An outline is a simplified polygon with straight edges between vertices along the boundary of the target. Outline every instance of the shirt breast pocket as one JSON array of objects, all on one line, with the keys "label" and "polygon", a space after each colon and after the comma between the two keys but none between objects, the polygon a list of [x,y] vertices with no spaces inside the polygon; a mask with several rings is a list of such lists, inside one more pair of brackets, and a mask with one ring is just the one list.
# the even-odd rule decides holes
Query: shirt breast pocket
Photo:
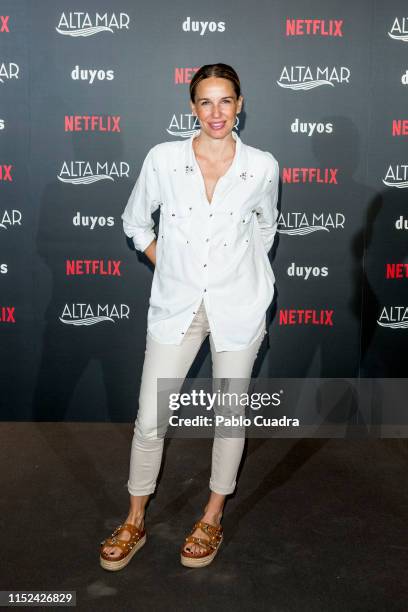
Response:
[{"label": "shirt breast pocket", "polygon": [[162,206],[161,213],[163,216],[163,236],[165,243],[189,244],[191,236],[192,217],[193,207],[186,205],[184,206],[166,207]]},{"label": "shirt breast pocket", "polygon": [[252,209],[247,211],[243,212],[239,215],[237,231],[237,239],[238,245],[243,245],[241,246],[247,247],[251,241],[253,233],[253,226],[254,222],[255,210]]},{"label": "shirt breast pocket", "polygon": [[239,210],[227,210],[219,211],[220,229],[223,246],[226,247],[225,254],[229,252],[233,255],[246,249],[252,240],[255,210],[251,209]]}]

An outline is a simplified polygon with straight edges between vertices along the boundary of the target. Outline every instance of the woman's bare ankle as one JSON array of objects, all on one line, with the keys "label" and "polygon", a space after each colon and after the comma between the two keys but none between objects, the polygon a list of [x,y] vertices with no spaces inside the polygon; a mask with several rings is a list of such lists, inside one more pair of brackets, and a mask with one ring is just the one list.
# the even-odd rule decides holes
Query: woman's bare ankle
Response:
[{"label": "woman's bare ankle", "polygon": [[212,524],[216,525],[220,523],[223,514],[223,510],[219,510],[205,509],[204,512],[203,516],[203,520]]},{"label": "woman's bare ankle", "polygon": [[126,522],[136,525],[138,527],[142,527],[144,524],[144,518],[145,512],[144,510],[134,511],[136,510],[131,510],[128,515]]}]

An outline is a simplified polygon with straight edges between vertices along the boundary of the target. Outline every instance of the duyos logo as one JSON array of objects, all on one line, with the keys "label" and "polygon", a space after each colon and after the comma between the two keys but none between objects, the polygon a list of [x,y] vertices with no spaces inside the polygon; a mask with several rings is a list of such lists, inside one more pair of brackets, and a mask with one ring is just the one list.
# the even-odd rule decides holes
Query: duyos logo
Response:
[{"label": "duyos logo", "polygon": [[107,216],[109,217],[101,216],[94,216],[82,215],[79,210],[74,216],[72,221],[74,226],[80,226],[88,228],[93,231],[97,227],[99,228],[110,227],[114,226],[115,221],[113,216]]},{"label": "duyos logo", "polygon": [[404,218],[403,215],[399,215],[401,216],[395,221],[395,228],[398,230],[408,230],[408,218]]},{"label": "duyos logo", "polygon": [[318,122],[310,122],[302,121],[297,117],[292,123],[290,127],[292,133],[296,133],[305,134],[309,137],[315,133],[320,134],[324,133],[329,134],[333,133],[333,123],[327,122],[328,123]]},{"label": "duyos logo", "polygon": [[95,80],[102,81],[109,81],[113,80],[115,75],[113,69],[93,69],[81,68],[77,64],[71,72],[71,78],[74,80],[80,80],[85,81],[91,85],[93,84]]},{"label": "duyos logo", "polygon": [[214,22],[216,21],[201,21],[191,20],[191,17],[188,16],[182,24],[183,31],[188,32],[190,31],[195,32],[199,32],[202,37],[205,33],[220,32],[224,32],[226,28],[226,25],[224,21]]},{"label": "duyos logo", "polygon": [[297,265],[293,261],[289,266],[287,270],[288,276],[293,277],[298,277],[307,280],[311,277],[328,277],[328,266],[303,266]]}]

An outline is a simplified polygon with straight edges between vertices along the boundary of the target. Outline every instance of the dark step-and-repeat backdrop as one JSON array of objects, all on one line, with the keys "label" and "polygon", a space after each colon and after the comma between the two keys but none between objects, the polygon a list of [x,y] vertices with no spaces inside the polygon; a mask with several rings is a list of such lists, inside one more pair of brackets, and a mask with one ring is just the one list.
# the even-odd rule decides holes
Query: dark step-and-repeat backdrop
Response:
[{"label": "dark step-and-repeat backdrop", "polygon": [[[145,257],[136,252],[124,234],[120,218],[147,151],[156,143],[187,138],[197,126],[190,112],[188,86],[194,72],[204,63],[230,63],[240,75],[245,103],[236,128],[245,143],[273,153],[280,165],[279,226],[271,257],[276,279],[276,297],[268,312],[269,332],[258,377],[406,377],[408,310],[407,282],[408,192],[408,15],[403,1],[286,0],[230,0],[195,3],[179,0],[82,0],[2,0],[0,14],[0,282],[1,418],[6,420],[57,419],[93,421],[131,420],[135,417],[146,336],[147,313],[153,269]],[[194,375],[211,376],[211,360],[207,344],[194,365]]]}]

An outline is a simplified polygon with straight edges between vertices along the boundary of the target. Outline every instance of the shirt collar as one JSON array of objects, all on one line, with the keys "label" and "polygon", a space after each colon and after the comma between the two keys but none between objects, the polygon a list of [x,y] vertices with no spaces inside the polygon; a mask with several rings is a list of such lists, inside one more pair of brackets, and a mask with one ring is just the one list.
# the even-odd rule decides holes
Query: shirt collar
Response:
[{"label": "shirt collar", "polygon": [[[237,132],[233,130],[231,133],[236,143],[235,155],[231,165],[227,172],[228,175],[238,177],[241,171],[240,168],[240,163],[242,155],[243,148],[243,144]],[[189,167],[193,168],[193,172],[200,172],[200,168],[198,167],[193,148],[192,144],[193,138],[197,137],[201,132],[201,128],[194,130],[192,134],[187,141],[188,150],[187,155],[188,160],[187,163]]]}]

